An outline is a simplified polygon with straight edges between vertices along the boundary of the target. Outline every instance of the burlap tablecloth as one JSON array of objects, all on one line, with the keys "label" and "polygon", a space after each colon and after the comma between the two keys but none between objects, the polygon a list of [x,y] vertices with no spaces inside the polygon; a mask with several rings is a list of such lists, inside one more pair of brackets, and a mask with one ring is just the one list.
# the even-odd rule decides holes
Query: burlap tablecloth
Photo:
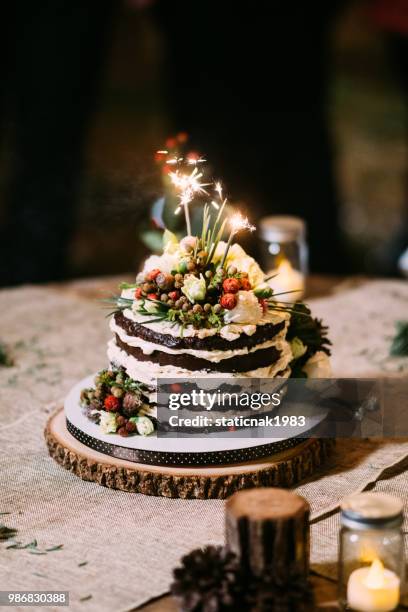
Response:
[{"label": "burlap tablecloth", "polygon": [[[1,323],[0,338],[10,346],[15,360],[15,367],[0,369],[0,522],[18,529],[16,539],[25,544],[37,539],[39,551],[63,544],[61,549],[38,555],[31,549],[7,549],[7,542],[0,542],[0,590],[70,590],[70,609],[103,612],[129,610],[168,590],[172,569],[182,554],[197,546],[223,542],[223,501],[187,501],[148,497],[111,490],[82,481],[60,467],[48,457],[43,438],[43,427],[48,415],[60,402],[71,386],[80,378],[105,366],[105,343],[109,337],[105,315],[97,303],[57,288],[24,287],[0,292]],[[388,350],[395,320],[408,317],[408,284],[400,282],[375,282],[313,302],[314,311],[330,325],[334,347],[333,356],[334,374],[340,376],[407,375],[408,359],[389,359]],[[328,576],[335,576],[339,501],[346,495],[369,486],[394,493],[408,501],[408,490],[404,461],[408,455],[408,441],[342,441],[338,443],[332,462],[309,482],[304,483],[296,489],[309,500],[312,508],[312,561],[316,570]],[[86,284],[82,283],[82,293],[86,294]]]}]

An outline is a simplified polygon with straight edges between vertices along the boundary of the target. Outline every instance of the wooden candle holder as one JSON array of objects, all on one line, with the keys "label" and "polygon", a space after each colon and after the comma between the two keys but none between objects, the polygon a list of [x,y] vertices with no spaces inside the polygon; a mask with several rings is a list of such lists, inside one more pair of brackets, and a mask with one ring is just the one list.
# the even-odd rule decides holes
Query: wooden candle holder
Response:
[{"label": "wooden candle holder", "polygon": [[237,555],[244,571],[253,576],[270,576],[273,581],[280,585],[284,585],[290,581],[298,580],[306,583],[308,579],[310,550],[309,521],[310,507],[305,499],[289,491],[275,488],[241,490],[229,498],[226,505],[226,547]]}]

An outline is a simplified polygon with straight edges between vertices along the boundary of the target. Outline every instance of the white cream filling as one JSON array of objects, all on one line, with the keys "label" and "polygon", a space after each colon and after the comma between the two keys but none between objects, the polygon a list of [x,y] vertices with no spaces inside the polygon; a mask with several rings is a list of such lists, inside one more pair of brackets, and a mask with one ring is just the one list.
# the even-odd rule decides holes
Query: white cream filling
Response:
[{"label": "white cream filling", "polygon": [[130,377],[147,385],[152,386],[157,386],[157,378],[175,378],[179,377],[184,378],[237,378],[241,377],[262,378],[271,378],[276,376],[280,372],[285,370],[292,358],[292,354],[290,346],[288,342],[284,340],[279,341],[275,346],[281,353],[279,360],[272,365],[245,372],[229,373],[203,370],[193,371],[178,367],[168,365],[164,366],[148,361],[139,361],[134,357],[128,354],[117,346],[113,338],[108,343],[108,349],[107,353],[110,361],[118,366],[122,366]]},{"label": "white cream filling", "polygon": [[122,312],[125,318],[143,325],[149,329],[157,333],[166,334],[176,337],[189,337],[206,338],[218,334],[223,338],[229,340],[235,340],[243,333],[249,336],[253,335],[257,329],[257,325],[264,325],[269,323],[276,324],[284,321],[288,321],[291,316],[287,313],[277,313],[271,312],[265,313],[260,321],[255,325],[248,325],[233,323],[224,326],[220,328],[204,328],[196,329],[191,326],[187,326],[182,333],[179,325],[166,321],[151,323],[146,322],[150,319],[155,318],[154,312],[150,315],[144,315],[134,312],[130,309],[126,309]]},{"label": "white cream filling", "polygon": [[182,349],[173,349],[160,344],[155,343],[144,340],[140,337],[128,335],[123,328],[116,324],[114,317],[111,317],[110,324],[110,328],[113,333],[118,335],[123,342],[130,346],[140,348],[145,355],[150,355],[155,351],[163,352],[169,354],[176,355],[185,354],[206,360],[213,363],[217,363],[223,360],[256,352],[258,350],[264,349],[272,347],[285,338],[286,332],[286,327],[277,334],[272,339],[259,344],[249,349],[245,347],[239,349],[217,350],[200,350],[184,348]]}]

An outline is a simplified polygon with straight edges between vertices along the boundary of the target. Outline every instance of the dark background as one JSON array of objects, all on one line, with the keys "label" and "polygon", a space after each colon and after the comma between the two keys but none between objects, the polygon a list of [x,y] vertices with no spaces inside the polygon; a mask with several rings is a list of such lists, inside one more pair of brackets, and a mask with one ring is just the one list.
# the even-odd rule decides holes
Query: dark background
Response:
[{"label": "dark background", "polygon": [[149,227],[149,207],[162,190],[160,172],[152,157],[171,134],[187,130],[191,147],[204,153],[212,163],[216,177],[222,177],[234,202],[239,200],[255,222],[264,214],[283,213],[300,215],[308,220],[312,272],[397,275],[397,258],[408,245],[406,177],[407,155],[408,2],[401,0],[322,3],[210,0],[201,3],[136,0],[125,2],[102,0],[24,2],[17,0],[2,7],[0,50],[0,285],[56,280],[80,276],[136,271],[140,258],[148,252],[140,240],[141,228]]}]

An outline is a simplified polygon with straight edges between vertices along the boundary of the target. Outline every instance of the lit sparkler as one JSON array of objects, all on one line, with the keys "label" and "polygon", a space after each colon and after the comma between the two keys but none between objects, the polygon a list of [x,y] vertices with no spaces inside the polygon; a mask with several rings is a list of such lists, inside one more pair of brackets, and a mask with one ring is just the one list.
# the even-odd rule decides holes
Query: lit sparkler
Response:
[{"label": "lit sparkler", "polygon": [[196,165],[201,163],[205,163],[207,160],[201,157],[198,158],[194,157],[188,157],[187,160],[187,164],[190,165]]},{"label": "lit sparkler", "polygon": [[257,229],[253,225],[249,223],[248,219],[243,217],[240,213],[235,213],[230,220],[231,231],[228,240],[223,256],[220,266],[222,268],[224,267],[227,255],[232,243],[233,238],[238,232],[243,230],[247,230],[251,232]]},{"label": "lit sparkler", "polygon": [[187,229],[187,234],[191,236],[191,224],[189,210],[189,205],[196,195],[201,194],[209,194],[205,189],[211,183],[201,183],[200,180],[204,174],[198,171],[196,166],[190,174],[183,174],[177,170],[169,173],[170,179],[175,187],[179,192],[180,204],[184,209]]},{"label": "lit sparkler", "polygon": [[214,186],[214,190],[216,191],[218,195],[220,200],[222,201],[222,186],[220,181],[217,181]]},{"label": "lit sparkler", "polygon": [[238,232],[242,230],[248,230],[252,232],[257,228],[248,222],[248,218],[243,218],[240,213],[235,213],[230,220],[231,230],[232,228],[231,234],[234,235]]}]

